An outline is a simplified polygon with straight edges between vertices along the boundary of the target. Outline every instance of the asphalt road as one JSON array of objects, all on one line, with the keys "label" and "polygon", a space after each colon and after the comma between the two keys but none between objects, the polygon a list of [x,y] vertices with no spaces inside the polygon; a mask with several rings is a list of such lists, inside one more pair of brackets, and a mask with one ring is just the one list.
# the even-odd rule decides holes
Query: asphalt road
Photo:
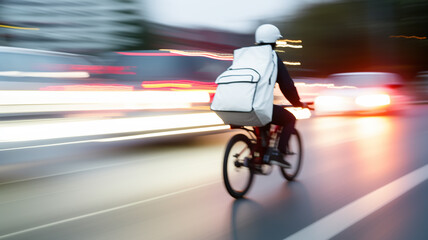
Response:
[{"label": "asphalt road", "polygon": [[340,239],[428,239],[428,166],[428,123],[428,105],[415,105],[399,115],[366,117],[349,116],[345,117],[316,117],[298,122],[298,128],[303,136],[305,153],[303,169],[296,182],[286,182],[276,168],[270,176],[256,176],[254,183],[246,199],[236,200],[228,195],[223,185],[221,173],[221,163],[226,142],[237,132],[226,132],[209,135],[113,142],[90,142],[56,146],[16,149],[0,146],[0,239],[103,239]]}]

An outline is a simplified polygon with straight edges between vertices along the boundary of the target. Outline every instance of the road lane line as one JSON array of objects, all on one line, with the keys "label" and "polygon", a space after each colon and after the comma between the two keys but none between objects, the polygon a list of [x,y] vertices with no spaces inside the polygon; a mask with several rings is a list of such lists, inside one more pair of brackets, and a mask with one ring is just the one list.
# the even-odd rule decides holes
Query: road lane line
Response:
[{"label": "road lane line", "polygon": [[[122,162],[118,163],[112,164],[96,167],[88,168],[71,171],[68,171],[51,174],[34,177],[21,179],[14,180],[6,182],[0,182],[0,186],[11,184],[14,184],[24,182],[37,180],[54,177],[63,176],[72,174],[76,174],[90,171],[94,171],[106,168],[110,168],[114,167],[123,166],[127,164],[134,163],[132,162]],[[137,161],[135,160],[130,160],[133,161]],[[2,204],[1,201],[0,204]]]},{"label": "road lane line", "polygon": [[126,204],[98,211],[86,214],[79,216],[66,219],[42,225],[36,227],[30,228],[15,232],[3,235],[0,236],[0,239],[4,239],[26,233],[42,229],[47,228],[66,223],[71,222],[98,215],[104,214],[123,209],[135,206],[153,201],[158,200],[191,191],[202,188],[219,183],[219,181],[212,182],[188,188],[158,196],[147,199]]},{"label": "road lane line", "polygon": [[317,239],[319,240],[330,239],[341,232],[394,200],[428,179],[428,164],[378,189],[358,199],[304,228],[284,239],[285,240]]}]

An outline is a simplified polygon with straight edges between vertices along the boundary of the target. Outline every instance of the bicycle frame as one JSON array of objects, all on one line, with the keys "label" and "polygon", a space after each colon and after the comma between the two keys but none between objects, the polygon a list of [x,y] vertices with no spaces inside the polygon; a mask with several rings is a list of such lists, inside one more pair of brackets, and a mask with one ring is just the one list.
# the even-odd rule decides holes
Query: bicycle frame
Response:
[{"label": "bicycle frame", "polygon": [[251,127],[251,129],[247,127],[237,126],[231,126],[231,129],[243,129],[249,133],[251,142],[254,144],[254,148],[252,148],[252,155],[254,156],[253,163],[259,165],[264,163],[263,159],[269,147],[277,148],[279,141],[278,135],[282,130],[282,126],[271,124],[261,127]]}]

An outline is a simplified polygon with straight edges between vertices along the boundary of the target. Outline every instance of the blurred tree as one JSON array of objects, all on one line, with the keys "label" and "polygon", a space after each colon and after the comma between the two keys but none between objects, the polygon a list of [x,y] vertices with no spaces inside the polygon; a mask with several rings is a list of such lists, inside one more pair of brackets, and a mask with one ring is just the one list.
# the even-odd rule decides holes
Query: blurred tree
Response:
[{"label": "blurred tree", "polygon": [[346,0],[348,1],[333,2],[311,5],[291,21],[280,24],[286,38],[293,39],[301,39],[303,43],[303,49],[295,50],[287,50],[285,59],[292,58],[303,63],[298,67],[290,67],[290,71],[298,75],[307,75],[324,76],[335,72],[358,71],[384,71],[397,72],[408,77],[427,65],[427,58],[420,53],[427,51],[427,39],[418,38],[394,37],[395,36],[427,36],[426,32],[428,3],[424,0]]},{"label": "blurred tree", "polygon": [[131,39],[130,40],[129,44],[123,45],[115,50],[120,50],[124,51],[129,50],[137,50],[148,49],[151,41],[150,35],[148,30],[149,26],[142,20],[144,12],[141,8],[144,6],[144,1],[138,0],[114,0],[123,5],[129,5],[129,8],[124,8],[115,10],[125,16],[122,21],[120,21],[121,24],[132,27],[134,29],[132,32],[128,31],[119,31],[115,34]]},{"label": "blurred tree", "polygon": [[[287,39],[299,39],[303,41],[303,49],[299,49],[298,56],[298,60],[303,64],[299,67],[290,67],[290,71],[309,70],[314,74],[318,76],[323,76],[338,71],[349,71],[353,68],[362,68],[368,60],[368,34],[367,30],[364,26],[367,20],[364,11],[364,5],[360,2],[356,2],[319,4],[314,5],[304,10],[297,18],[292,21],[287,23],[282,27],[282,31]],[[283,59],[289,59],[286,55]]]},{"label": "blurred tree", "polygon": [[416,72],[428,70],[428,59],[426,55],[428,51],[428,1],[424,0],[397,0],[396,21],[396,28],[394,33],[390,37],[398,46],[398,51],[402,70],[411,78]]}]

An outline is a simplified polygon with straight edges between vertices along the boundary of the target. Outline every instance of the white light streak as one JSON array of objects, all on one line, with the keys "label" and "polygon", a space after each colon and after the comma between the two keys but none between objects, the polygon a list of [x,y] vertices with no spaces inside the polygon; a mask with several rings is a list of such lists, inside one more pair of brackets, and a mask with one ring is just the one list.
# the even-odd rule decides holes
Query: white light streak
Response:
[{"label": "white light streak", "polygon": [[121,141],[126,140],[141,139],[158,137],[179,135],[193,133],[199,133],[215,131],[226,130],[230,129],[230,125],[224,125],[220,126],[208,127],[189,129],[181,130],[169,131],[152,133],[142,134],[131,136],[120,137],[114,138],[108,138],[97,140],[94,141],[96,142],[104,142]]},{"label": "white light streak", "polygon": [[304,47],[301,45],[293,45],[285,43],[286,44],[282,43],[279,43],[281,44],[277,44],[277,47],[286,47],[299,49]]},{"label": "white light streak", "polygon": [[291,107],[289,108],[285,108],[289,111],[297,118],[295,119],[307,119],[311,117],[311,113],[309,109],[307,108],[303,108],[299,107],[295,108],[296,107]]},{"label": "white light streak", "polygon": [[[81,144],[99,142],[107,142],[122,141],[138,139],[154,138],[158,137],[169,136],[181,135],[193,133],[199,133],[219,131],[231,129],[229,125],[223,125],[221,126],[205,127],[188,129],[182,130],[176,130],[162,131],[154,133],[139,134],[137,135],[121,137],[104,138],[92,140],[87,140],[62,142],[50,144],[36,145],[21,147],[10,148],[0,149],[0,152],[6,151],[10,151],[28,149],[61,146],[75,144]],[[0,184],[1,185],[5,183]]]},{"label": "white light streak", "polygon": [[284,64],[289,65],[294,65],[298,66],[302,64],[299,62],[293,62],[283,61]]},{"label": "white light streak", "polygon": [[0,113],[9,113],[67,111],[102,110],[111,110],[116,109],[120,110],[131,109],[161,109],[190,108],[192,103],[209,103],[210,97],[208,91],[0,91]]},{"label": "white light streak", "polygon": [[297,45],[287,44],[290,43],[302,43],[302,41],[300,40],[291,40],[287,39],[285,40],[280,40],[276,41],[276,43],[277,47],[281,47],[298,48],[303,48],[303,46],[301,45]]},{"label": "white light streak", "polygon": [[36,122],[24,123],[6,124],[0,127],[0,142],[13,142],[39,140],[52,139],[71,137],[77,137],[101,135],[107,134],[130,133],[161,131],[172,130],[176,129],[215,126],[224,125],[224,122],[214,113],[203,113],[183,114],[160,116],[113,119],[83,120],[78,120],[62,122],[40,123]]},{"label": "white light streak", "polygon": [[86,78],[90,77],[90,73],[83,71],[62,72],[32,72],[12,71],[0,71],[0,76],[15,77],[33,77],[54,78]]},{"label": "white light streak", "polygon": [[355,99],[355,103],[358,105],[365,107],[376,107],[385,106],[390,104],[390,96],[386,94],[377,94],[373,95],[367,95],[359,96]]}]

